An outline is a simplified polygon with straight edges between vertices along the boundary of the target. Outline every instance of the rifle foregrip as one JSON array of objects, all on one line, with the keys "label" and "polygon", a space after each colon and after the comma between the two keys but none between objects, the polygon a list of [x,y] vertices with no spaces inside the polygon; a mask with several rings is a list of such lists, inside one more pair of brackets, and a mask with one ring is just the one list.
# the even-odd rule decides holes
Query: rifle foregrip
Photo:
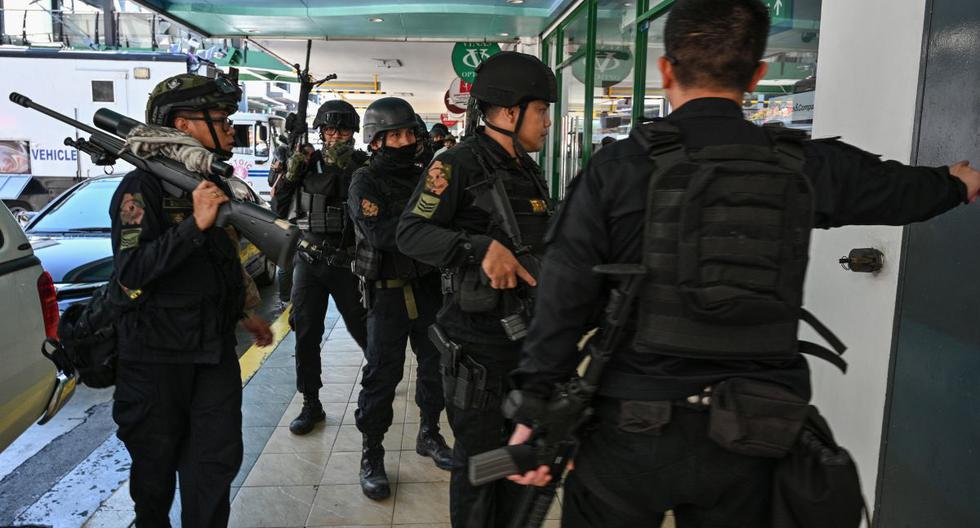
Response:
[{"label": "rifle foregrip", "polygon": [[538,528],[542,526],[547,516],[556,494],[559,481],[554,479],[542,488],[534,495],[534,499],[524,524],[524,528]]},{"label": "rifle foregrip", "polygon": [[526,444],[517,445],[504,447],[470,457],[469,464],[469,479],[472,485],[477,486],[486,484],[508,476],[529,471],[536,467],[535,450],[533,446]]}]

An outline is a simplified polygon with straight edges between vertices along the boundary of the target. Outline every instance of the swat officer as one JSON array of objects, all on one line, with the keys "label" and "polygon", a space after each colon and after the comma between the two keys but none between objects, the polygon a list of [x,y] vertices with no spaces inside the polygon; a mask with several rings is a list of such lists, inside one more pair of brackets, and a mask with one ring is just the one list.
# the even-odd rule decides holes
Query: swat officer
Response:
[{"label": "swat officer", "polygon": [[487,127],[440,156],[431,163],[402,216],[398,231],[398,246],[405,254],[443,270],[445,298],[435,333],[443,358],[447,411],[455,436],[454,455],[459,468],[453,470],[450,495],[452,525],[458,527],[502,526],[509,521],[520,489],[507,480],[475,488],[467,480],[465,464],[469,456],[503,445],[512,427],[500,414],[501,396],[507,392],[506,376],[516,365],[521,343],[532,308],[536,257],[542,250],[542,240],[551,210],[545,183],[529,153],[541,150],[550,124],[549,103],[556,101],[556,81],[552,71],[534,56],[513,52],[498,53],[480,65],[472,90]]},{"label": "swat officer", "polygon": [[[657,62],[673,112],[668,118],[639,126],[628,138],[601,149],[573,184],[549,244],[539,283],[536,315],[514,380],[527,395],[547,398],[557,383],[571,378],[581,358],[576,345],[585,330],[594,327],[611,283],[591,270],[602,263],[644,263],[648,270],[624,344],[614,351],[599,388],[596,430],[584,439],[566,485],[563,503],[563,526],[604,528],[660,525],[665,510],[673,510],[678,527],[769,527],[773,459],[738,453],[724,439],[725,424],[709,423],[708,406],[729,405],[713,395],[722,392],[746,405],[757,405],[737,387],[758,389],[757,394],[779,394],[779,409],[805,409],[811,394],[809,369],[801,351],[839,362],[834,352],[796,341],[810,226],[827,228],[853,224],[903,224],[925,220],[975,198],[980,187],[980,174],[964,162],[946,167],[911,167],[885,160],[836,140],[809,141],[792,131],[760,128],[743,119],[741,102],[767,72],[762,58],[771,25],[768,10],[761,0],[677,0],[665,25],[665,54]],[[550,478],[545,467],[512,480],[542,485]],[[511,443],[527,440],[530,429],[519,425]],[[788,431],[791,417],[772,415]],[[765,437],[759,444],[774,444],[775,437]]]},{"label": "swat officer", "polygon": [[[184,526],[223,526],[228,523],[230,486],[241,465],[243,448],[241,432],[241,378],[236,353],[235,325],[240,321],[261,346],[269,344],[272,337],[267,323],[257,316],[245,316],[248,277],[243,272],[234,233],[214,227],[218,207],[229,200],[225,190],[211,181],[203,181],[192,194],[171,194],[153,174],[137,169],[125,175],[111,201],[112,237],[116,282],[140,308],[123,313],[117,325],[119,352],[113,414],[122,441],[132,457],[130,492],[135,504],[136,526],[170,526],[169,513],[179,472],[181,485],[182,520]],[[146,109],[146,124],[176,128],[199,142],[219,159],[229,159],[234,138],[228,115],[236,111],[241,92],[233,80],[184,74],[161,81],[152,91]],[[250,306],[257,303],[257,294],[252,283]]]},{"label": "swat officer", "polygon": [[320,132],[324,148],[309,154],[298,152],[291,157],[285,179],[277,194],[278,214],[294,223],[302,230],[304,238],[322,249],[321,258],[309,259],[305,253],[295,258],[291,298],[293,305],[292,320],[296,334],[296,358],[297,390],[304,395],[302,411],[290,424],[290,432],[299,435],[308,434],[315,425],[326,418],[318,393],[322,386],[320,352],[329,297],[332,296],[350,334],[362,349],[367,346],[366,311],[361,304],[356,279],[350,269],[354,240],[346,206],[347,194],[353,172],[365,163],[367,154],[353,147],[353,133],[359,130],[360,119],[353,106],[343,100],[332,100],[320,106],[313,124]]},{"label": "swat officer", "polygon": [[431,457],[440,469],[452,469],[452,454],[439,431],[439,417],[444,407],[438,352],[426,334],[441,305],[440,276],[435,268],[412,259],[398,250],[395,239],[399,218],[420,179],[421,170],[415,163],[416,145],[414,111],[408,101],[390,97],[376,100],[366,109],[363,136],[373,152],[369,164],[355,172],[348,199],[358,236],[355,273],[362,277],[364,294],[369,300],[366,358],[355,417],[357,426],[363,436],[360,482],[365,495],[374,500],[384,499],[391,493],[384,465],[383,437],[393,420],[392,405],[396,388],[403,375],[406,344],[410,341],[418,362],[415,400],[420,410],[420,426],[415,447],[418,454]]},{"label": "swat officer", "polygon": [[442,123],[436,123],[431,128],[429,132],[430,140],[433,151],[438,151],[444,147],[444,143],[449,134],[448,127]]}]

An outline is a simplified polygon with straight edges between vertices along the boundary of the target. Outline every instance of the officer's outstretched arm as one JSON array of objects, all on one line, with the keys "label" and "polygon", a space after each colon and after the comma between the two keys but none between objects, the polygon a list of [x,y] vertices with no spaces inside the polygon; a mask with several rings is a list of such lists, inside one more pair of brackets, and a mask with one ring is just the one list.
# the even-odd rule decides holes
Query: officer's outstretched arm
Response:
[{"label": "officer's outstretched arm", "polygon": [[204,243],[204,235],[198,228],[192,214],[173,227],[161,225],[162,189],[153,176],[133,172],[123,180],[113,197],[110,207],[112,222],[112,238],[117,278],[122,285],[131,290],[141,289],[157,278],[175,269],[190,255],[194,248]]},{"label": "officer's outstretched arm", "polygon": [[469,234],[452,226],[459,210],[469,204],[466,188],[474,182],[475,177],[462,169],[458,170],[451,153],[447,152],[430,164],[401,217],[397,232],[397,242],[399,250],[410,257],[436,267],[452,267],[467,262],[481,262],[492,240],[486,235]]}]

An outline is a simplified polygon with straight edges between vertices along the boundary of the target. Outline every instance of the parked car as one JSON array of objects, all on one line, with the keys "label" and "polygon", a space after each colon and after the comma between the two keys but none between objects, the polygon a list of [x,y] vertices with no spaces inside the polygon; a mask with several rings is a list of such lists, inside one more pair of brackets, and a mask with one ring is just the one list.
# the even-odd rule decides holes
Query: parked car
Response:
[{"label": "parked car", "polygon": [[[121,180],[122,176],[103,176],[83,180],[53,200],[27,224],[25,230],[37,256],[54,279],[59,307],[62,312],[72,303],[89,298],[93,291],[108,281],[113,271],[113,256],[111,244],[111,219],[109,215],[110,201]],[[250,242],[242,238],[240,246],[239,256],[247,271],[259,285],[271,284],[276,274],[276,262],[267,258]],[[239,178],[230,178],[228,182],[236,198],[269,207],[249,185]]]},{"label": "parked car", "polygon": [[19,224],[5,205],[0,204],[0,316],[0,363],[4,364],[0,372],[0,452],[40,417],[41,424],[47,421],[72,397],[76,382],[74,376],[60,373],[41,351],[46,338],[57,336],[59,313],[52,276],[42,268]]}]

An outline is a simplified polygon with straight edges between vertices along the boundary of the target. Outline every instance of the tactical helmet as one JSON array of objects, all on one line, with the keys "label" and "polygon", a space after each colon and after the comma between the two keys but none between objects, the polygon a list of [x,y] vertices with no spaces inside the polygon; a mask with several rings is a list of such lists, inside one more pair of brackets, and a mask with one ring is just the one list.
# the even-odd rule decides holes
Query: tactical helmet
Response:
[{"label": "tactical helmet", "polygon": [[437,123],[432,126],[430,131],[430,135],[434,136],[438,134],[443,137],[449,136],[449,131],[447,126],[442,123]]},{"label": "tactical helmet", "polygon": [[552,70],[536,57],[518,52],[505,51],[493,55],[477,67],[476,76],[470,92],[471,96],[482,102],[507,108],[524,104],[534,100],[541,100],[552,103],[557,101],[557,85],[556,78]]},{"label": "tactical helmet", "polygon": [[342,100],[332,100],[326,102],[320,106],[313,122],[313,127],[318,129],[324,127],[331,127],[358,132],[360,127],[360,118],[355,109],[350,103]]},{"label": "tactical helmet", "polygon": [[377,100],[370,105],[365,112],[363,125],[362,136],[365,143],[371,143],[379,133],[404,128],[417,128],[416,115],[411,105],[403,99],[394,97],[386,97]]},{"label": "tactical helmet", "polygon": [[235,80],[222,76],[213,79],[193,74],[181,74],[169,78],[157,84],[151,93],[146,108],[146,123],[161,126],[172,126],[175,113],[179,111],[204,111],[214,109],[226,111],[230,114],[236,112],[242,92]]}]

